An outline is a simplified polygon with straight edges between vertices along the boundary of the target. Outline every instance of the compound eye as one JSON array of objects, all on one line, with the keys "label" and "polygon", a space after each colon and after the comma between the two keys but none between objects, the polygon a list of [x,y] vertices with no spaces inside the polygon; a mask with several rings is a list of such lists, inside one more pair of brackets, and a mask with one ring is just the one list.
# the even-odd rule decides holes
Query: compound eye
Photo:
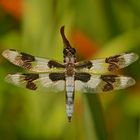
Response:
[{"label": "compound eye", "polygon": [[75,54],[76,52],[75,48],[72,48],[71,52],[73,53],[71,54]]},{"label": "compound eye", "polygon": [[67,49],[64,49],[63,52],[64,55],[67,55],[68,51]]}]

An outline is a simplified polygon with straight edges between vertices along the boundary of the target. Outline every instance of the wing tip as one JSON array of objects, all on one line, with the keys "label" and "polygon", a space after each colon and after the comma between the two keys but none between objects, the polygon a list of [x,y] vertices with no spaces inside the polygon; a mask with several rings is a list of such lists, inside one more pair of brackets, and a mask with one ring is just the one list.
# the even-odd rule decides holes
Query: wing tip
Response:
[{"label": "wing tip", "polygon": [[14,74],[9,74],[5,77],[5,81],[8,83],[14,84],[15,85],[19,85],[20,78],[20,74],[18,73]]},{"label": "wing tip", "polygon": [[130,52],[132,59],[133,57],[133,62],[139,59],[139,55],[133,52],[131,54]]},{"label": "wing tip", "polygon": [[138,60],[139,58],[138,54],[137,54],[133,52],[126,54],[125,57],[127,63],[130,64]]},{"label": "wing tip", "polygon": [[9,51],[11,50],[7,49],[3,51],[2,54],[2,55],[4,58],[8,58],[9,54]]},{"label": "wing tip", "polygon": [[127,82],[128,84],[128,86],[132,86],[136,84],[135,78],[134,80],[132,77],[129,77]]},{"label": "wing tip", "polygon": [[120,82],[121,86],[120,90],[121,89],[122,89],[130,87],[136,84],[136,82],[134,78],[130,77],[121,77],[120,80],[121,84]]},{"label": "wing tip", "polygon": [[3,51],[2,54],[3,57],[10,61],[13,61],[18,54],[16,50],[12,49],[7,49]]},{"label": "wing tip", "polygon": [[5,81],[9,83],[12,83],[13,81],[11,77],[13,76],[10,74],[9,74],[5,77]]},{"label": "wing tip", "polygon": [[121,64],[120,62],[120,68],[123,68],[128,66],[139,59],[139,58],[138,54],[137,54],[133,52],[130,53],[126,53],[119,57],[124,59],[123,60],[122,63],[120,60]]}]

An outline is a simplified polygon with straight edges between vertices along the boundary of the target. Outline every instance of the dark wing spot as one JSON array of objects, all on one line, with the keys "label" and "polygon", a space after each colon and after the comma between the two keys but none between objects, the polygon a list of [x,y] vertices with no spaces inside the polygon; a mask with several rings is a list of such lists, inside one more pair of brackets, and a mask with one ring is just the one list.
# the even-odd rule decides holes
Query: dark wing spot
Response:
[{"label": "dark wing spot", "polygon": [[103,90],[105,92],[113,90],[113,85],[108,83],[104,85]]},{"label": "dark wing spot", "polygon": [[39,78],[39,75],[37,74],[24,74],[22,75],[26,75],[25,76],[24,80],[27,81],[26,88],[33,90],[36,90],[37,88],[36,84],[33,82],[35,80]]},{"label": "dark wing spot", "polygon": [[51,68],[55,67],[58,68],[65,68],[65,65],[64,65],[52,60],[51,59],[48,63],[48,67]]},{"label": "dark wing spot", "polygon": [[106,58],[105,62],[108,63],[114,63],[115,61],[115,63],[119,62],[119,59],[120,55],[116,55],[114,56],[113,56]]},{"label": "dark wing spot", "polygon": [[88,61],[83,61],[85,62],[82,62],[75,66],[75,68],[79,69],[86,68],[90,69],[92,66],[92,62]]},{"label": "dark wing spot", "polygon": [[106,82],[109,83],[114,83],[115,82],[115,78],[119,76],[113,75],[101,75],[101,79]]},{"label": "dark wing spot", "polygon": [[32,82],[27,82],[26,87],[27,88],[31,90],[36,90],[37,88],[36,84]]},{"label": "dark wing spot", "polygon": [[50,72],[49,77],[52,81],[65,80],[65,73],[51,73]]},{"label": "dark wing spot", "polygon": [[31,55],[25,53],[21,53],[21,59],[23,62],[23,64],[21,64],[23,68],[29,69],[33,67],[32,66],[31,62],[34,61],[35,61],[35,57]]},{"label": "dark wing spot", "polygon": [[105,92],[113,90],[113,84],[116,80],[114,79],[118,76],[114,75],[101,75],[101,79],[105,82],[106,82],[104,86],[103,87],[103,91],[105,91]]},{"label": "dark wing spot", "polygon": [[22,74],[26,76],[25,77],[24,80],[29,81],[33,81],[39,78],[39,74]]},{"label": "dark wing spot", "polygon": [[35,61],[35,57],[29,54],[28,54],[21,52],[21,57],[22,61],[29,62]]},{"label": "dark wing spot", "polygon": [[108,68],[108,70],[113,72],[114,71],[118,70],[119,68],[118,63],[120,60],[119,59],[120,55],[116,55],[116,56],[109,57],[105,59],[105,62],[110,64]]},{"label": "dark wing spot", "polygon": [[75,80],[79,80],[83,82],[88,82],[90,79],[91,75],[87,73],[83,73],[85,72],[81,73],[75,73]]},{"label": "dark wing spot", "polygon": [[114,83],[115,82],[115,78],[119,76],[116,75],[101,75],[101,79],[106,82],[110,83]]},{"label": "dark wing spot", "polygon": [[110,63],[109,67],[108,65],[108,70],[114,72],[112,71],[116,71],[120,68],[119,67],[118,65],[114,63]]}]

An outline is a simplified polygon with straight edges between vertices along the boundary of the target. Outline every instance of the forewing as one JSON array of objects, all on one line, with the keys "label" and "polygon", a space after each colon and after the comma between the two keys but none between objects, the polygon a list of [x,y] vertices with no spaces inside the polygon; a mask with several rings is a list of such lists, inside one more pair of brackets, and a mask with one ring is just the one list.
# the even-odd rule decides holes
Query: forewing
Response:
[{"label": "forewing", "polygon": [[87,61],[80,62],[76,63],[76,67],[77,71],[86,72],[94,73],[94,74],[111,72],[118,71],[116,70],[121,69],[129,65],[138,59],[138,55],[134,53],[126,53],[124,54],[118,55],[109,57],[104,59],[98,59]]},{"label": "forewing", "polygon": [[[81,78],[79,78],[77,77],[75,81],[75,88],[78,92],[80,90],[81,92],[98,93],[105,92],[109,92],[115,90],[123,89],[131,86],[135,84],[135,80],[133,78],[129,77],[122,76],[110,75],[91,75],[93,76],[88,75],[82,77],[86,77],[87,80],[86,81]],[[81,77],[80,75],[79,77]]]},{"label": "forewing", "polygon": [[4,57],[12,63],[25,69],[33,72],[50,72],[59,70],[55,68],[60,68],[59,71],[64,71],[62,70],[65,66],[64,65],[55,61],[46,59],[44,58],[35,57],[29,54],[16,51],[17,50],[7,49],[9,50],[5,50],[2,54]]},{"label": "forewing", "polygon": [[60,73],[46,74],[25,74],[18,73],[14,74],[8,74],[5,79],[6,79],[6,81],[10,83],[20,87],[24,87],[31,90],[35,90],[39,87],[44,87],[50,89],[48,90],[58,91],[62,91],[64,90],[65,80],[64,74]]}]

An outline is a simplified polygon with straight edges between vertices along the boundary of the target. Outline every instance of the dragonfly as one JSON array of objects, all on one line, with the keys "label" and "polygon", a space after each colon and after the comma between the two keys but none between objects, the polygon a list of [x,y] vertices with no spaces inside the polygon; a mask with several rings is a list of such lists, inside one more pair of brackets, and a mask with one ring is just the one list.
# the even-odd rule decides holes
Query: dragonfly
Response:
[{"label": "dragonfly", "polygon": [[70,122],[73,114],[74,106],[74,97],[75,91],[79,91],[87,93],[104,93],[129,87],[135,84],[135,80],[131,77],[120,75],[116,75],[112,73],[129,65],[134,62],[138,59],[138,55],[132,52],[128,53],[125,53],[104,58],[101,58],[93,60],[87,60],[78,62],[76,59],[76,49],[71,46],[68,40],[65,35],[64,26],[60,27],[60,33],[63,41],[64,47],[63,52],[64,62],[62,63],[54,60],[50,60],[45,58],[36,57],[27,53],[19,52],[13,49],[8,49],[3,51],[2,55],[13,64],[23,68],[29,71],[29,73],[22,73],[8,74],[6,77],[7,82],[11,83],[17,86],[25,87],[31,90],[36,90],[40,86],[44,87],[47,89],[55,89],[59,92],[65,91],[66,101],[66,112],[69,123]]}]

